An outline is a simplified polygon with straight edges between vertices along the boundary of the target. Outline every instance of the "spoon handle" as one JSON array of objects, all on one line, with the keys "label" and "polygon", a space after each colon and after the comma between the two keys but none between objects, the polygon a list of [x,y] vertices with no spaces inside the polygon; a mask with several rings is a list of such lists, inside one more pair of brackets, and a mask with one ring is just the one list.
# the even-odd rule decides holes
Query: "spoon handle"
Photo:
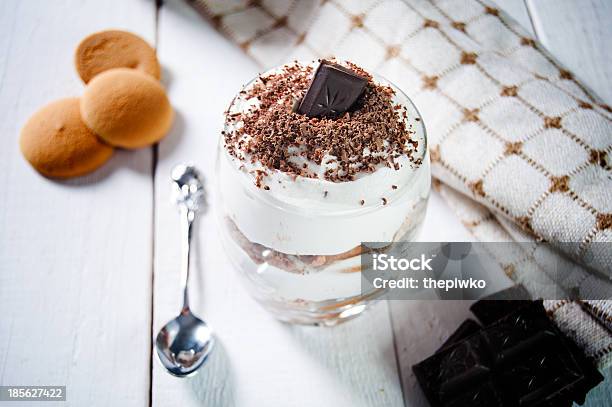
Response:
[{"label": "spoon handle", "polygon": [[181,219],[182,257],[182,272],[183,304],[182,313],[189,311],[189,305],[188,286],[190,267],[190,251],[192,232],[192,228],[195,217],[195,211],[188,209],[186,205],[181,205],[180,213]]}]

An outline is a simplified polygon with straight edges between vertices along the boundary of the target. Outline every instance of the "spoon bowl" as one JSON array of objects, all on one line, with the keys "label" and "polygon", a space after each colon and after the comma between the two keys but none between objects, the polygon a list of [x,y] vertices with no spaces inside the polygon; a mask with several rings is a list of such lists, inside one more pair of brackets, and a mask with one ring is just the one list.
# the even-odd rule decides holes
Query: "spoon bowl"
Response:
[{"label": "spoon bowl", "polygon": [[172,374],[176,376],[183,377],[193,375],[206,361],[213,347],[214,341],[211,330],[205,322],[195,316],[190,312],[180,313],[178,317],[168,322],[160,331],[157,336],[156,343],[156,347],[158,358],[162,365]]}]

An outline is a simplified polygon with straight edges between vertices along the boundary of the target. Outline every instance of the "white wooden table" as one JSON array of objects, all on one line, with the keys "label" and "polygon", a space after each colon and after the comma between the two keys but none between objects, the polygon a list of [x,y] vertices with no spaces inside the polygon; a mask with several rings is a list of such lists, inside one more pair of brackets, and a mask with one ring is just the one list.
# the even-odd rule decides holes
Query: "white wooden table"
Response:
[{"label": "white wooden table", "polygon": [[[86,406],[397,406],[426,406],[426,402],[411,373],[411,365],[429,355],[468,313],[468,303],[410,302],[381,303],[356,321],[331,329],[294,327],[277,323],[247,296],[221,250],[215,226],[214,205],[201,221],[196,243],[196,269],[192,283],[192,307],[213,326],[218,336],[218,344],[207,368],[194,378],[180,380],[167,375],[152,357],[152,336],[179,308],[179,254],[177,213],[168,200],[170,168],[177,162],[194,161],[209,178],[213,176],[215,148],[222,121],[221,114],[236,90],[258,71],[255,65],[180,0],[168,1],[159,10],[153,0],[114,0],[98,1],[66,0],[1,0],[0,11],[0,385],[67,385],[68,401],[57,405]],[[78,181],[52,182],[41,177],[29,167],[19,153],[17,139],[22,124],[37,108],[56,98],[81,94],[83,88],[72,66],[73,51],[79,40],[90,32],[107,28],[128,29],[157,45],[165,83],[178,116],[172,133],[157,147],[131,152],[118,152],[103,170]],[[497,2],[537,36],[556,56],[608,102],[612,102],[612,2],[605,0],[505,0]],[[425,241],[472,240],[438,195],[433,194],[421,239]],[[605,405],[606,389],[600,390],[591,405]]]}]

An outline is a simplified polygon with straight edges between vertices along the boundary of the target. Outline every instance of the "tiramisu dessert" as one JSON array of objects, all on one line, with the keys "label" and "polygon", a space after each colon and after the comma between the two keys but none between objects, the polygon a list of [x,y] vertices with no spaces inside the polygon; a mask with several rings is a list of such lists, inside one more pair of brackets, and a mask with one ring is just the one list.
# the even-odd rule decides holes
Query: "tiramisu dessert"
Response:
[{"label": "tiramisu dessert", "polygon": [[360,258],[362,242],[380,242],[379,248],[394,241],[413,239],[424,216],[430,187],[430,171],[424,126],[416,109],[407,97],[391,84],[351,63],[324,60],[307,64],[293,62],[260,75],[245,86],[232,102],[225,115],[225,126],[219,148],[218,166],[219,216],[222,222],[224,244],[231,258],[243,273],[254,296],[279,318],[290,322],[332,324],[360,313],[365,307],[365,302],[379,294],[361,292]]}]

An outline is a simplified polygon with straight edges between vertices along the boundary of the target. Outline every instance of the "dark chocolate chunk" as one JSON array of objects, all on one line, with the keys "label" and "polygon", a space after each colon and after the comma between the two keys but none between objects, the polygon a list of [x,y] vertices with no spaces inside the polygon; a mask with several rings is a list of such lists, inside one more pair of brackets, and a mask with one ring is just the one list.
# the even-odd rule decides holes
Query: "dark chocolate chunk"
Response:
[{"label": "dark chocolate chunk", "polygon": [[516,310],[532,303],[530,295],[526,289],[521,285],[516,285],[509,288],[490,295],[481,299],[472,305],[470,309],[482,324],[487,325],[491,324]]},{"label": "dark chocolate chunk", "polygon": [[416,376],[428,399],[433,407],[492,406],[510,407],[547,406],[570,406],[573,401],[583,403],[587,392],[604,378],[571,340],[564,336],[548,317],[541,301],[532,301],[527,305],[517,309],[491,325],[449,346],[413,367]]},{"label": "dark chocolate chunk", "polygon": [[322,61],[316,71],[309,87],[296,112],[311,117],[327,117],[331,118],[340,116],[349,110],[363,92],[367,83],[367,79],[357,74],[351,70],[340,65],[326,61]]},{"label": "dark chocolate chunk", "polygon": [[441,351],[461,341],[478,332],[482,329],[478,323],[471,319],[466,319],[455,331],[441,346],[436,352],[436,353]]}]

